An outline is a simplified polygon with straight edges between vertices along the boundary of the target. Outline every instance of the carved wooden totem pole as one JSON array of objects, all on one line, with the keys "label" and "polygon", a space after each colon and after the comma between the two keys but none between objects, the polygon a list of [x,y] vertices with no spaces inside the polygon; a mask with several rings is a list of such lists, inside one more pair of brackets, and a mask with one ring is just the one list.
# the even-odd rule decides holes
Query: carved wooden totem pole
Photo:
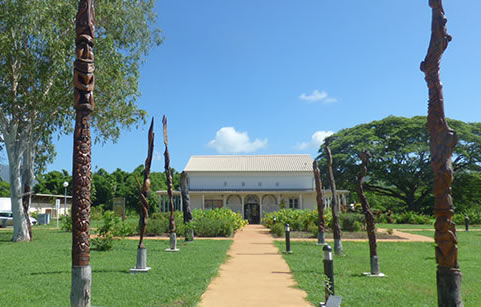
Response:
[{"label": "carved wooden totem pole", "polygon": [[170,240],[170,248],[166,249],[166,251],[178,251],[176,244],[175,219],[175,212],[173,196],[172,172],[170,165],[170,158],[168,150],[168,142],[167,123],[167,119],[164,114],[162,122],[163,124],[163,133],[165,149],[164,155],[165,161],[165,170],[167,182],[170,212],[169,224]]},{"label": "carved wooden totem pole", "polygon": [[194,237],[194,232],[192,226],[192,222],[193,218],[190,206],[190,202],[189,187],[187,175],[185,172],[182,172],[180,178],[181,191],[183,211],[183,219],[185,227],[185,241],[193,241]]},{"label": "carved wooden totem pole", "polygon": [[434,194],[435,198],[434,211],[436,219],[435,226],[435,241],[437,245],[435,249],[437,268],[437,280],[438,306],[463,306],[461,294],[461,284],[462,276],[457,259],[458,252],[456,231],[453,219],[454,210],[451,195],[451,183],[453,179],[453,170],[451,162],[451,157],[457,142],[457,135],[448,125],[445,119],[442,85],[440,78],[440,62],[443,53],[452,37],[447,32],[446,26],[447,22],[441,0],[430,0],[429,4],[432,10],[431,38],[427,54],[420,68],[425,74],[425,78],[429,91],[429,102],[427,124],[430,135],[431,166],[434,174]]},{"label": "carved wooden totem pole", "polygon": [[319,225],[318,230],[318,240],[317,245],[324,245],[325,241],[325,231],[324,208],[325,206],[322,193],[322,185],[320,173],[316,159],[313,162],[313,168],[316,190],[316,197],[318,213],[318,221]]},{"label": "carved wooden totem pole", "polygon": [[90,238],[89,234],[91,195],[91,140],[89,124],[90,114],[94,107],[93,91],[94,87],[94,57],[93,52],[94,36],[94,0],[80,0],[76,21],[76,59],[74,63],[74,107],[76,111],[76,118],[74,134],[73,163],[73,193],[72,216],[72,273],[71,306],[90,306],[91,296]]},{"label": "carved wooden totem pole", "polygon": [[367,165],[368,161],[371,156],[368,152],[361,152],[360,157],[362,162],[362,166],[361,173],[358,178],[357,187],[357,193],[359,197],[365,217],[366,223],[367,233],[369,241],[370,253],[370,257],[371,275],[383,275],[380,273],[379,264],[377,253],[376,231],[375,228],[374,217],[366,197],[364,193],[362,184],[363,180],[367,173]]},{"label": "carved wooden totem pole", "polygon": [[329,146],[329,139],[326,139],[325,144],[325,149],[326,153],[327,163],[328,180],[331,187],[332,195],[332,203],[331,205],[333,221],[332,225],[333,229],[334,245],[334,250],[336,255],[343,255],[343,250],[341,238],[341,231],[339,221],[339,211],[340,205],[337,199],[336,186],[332,168],[332,162],[333,164],[332,155]]},{"label": "carved wooden totem pole", "polygon": [[153,130],[154,124],[154,119],[152,119],[150,127],[148,133],[148,150],[147,157],[145,161],[144,174],[144,180],[142,186],[136,176],[135,179],[139,187],[140,207],[140,217],[139,222],[140,236],[139,243],[137,251],[137,260],[136,267],[130,270],[131,273],[147,272],[151,269],[147,265],[147,251],[143,243],[143,240],[148,220],[148,214],[149,206],[148,199],[150,188],[151,183],[150,178],[150,173],[153,154],[154,144],[154,134]]}]

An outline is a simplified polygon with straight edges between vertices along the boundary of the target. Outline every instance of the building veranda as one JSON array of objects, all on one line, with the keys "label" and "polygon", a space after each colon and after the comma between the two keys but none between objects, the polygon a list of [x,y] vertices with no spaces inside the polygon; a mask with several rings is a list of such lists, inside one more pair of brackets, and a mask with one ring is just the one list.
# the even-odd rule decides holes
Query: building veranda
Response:
[{"label": "building veranda", "polygon": [[[260,223],[264,214],[285,208],[300,209],[317,209],[314,178],[312,168],[313,159],[310,155],[300,154],[284,155],[226,155],[192,156],[184,169],[188,177],[189,190],[192,209],[228,208],[239,213],[252,224]],[[157,191],[161,199],[161,210],[168,211],[168,202],[167,191]],[[349,192],[345,190],[337,190],[338,203],[345,206]],[[326,207],[330,207],[332,200],[332,191],[323,188],[323,196]],[[181,210],[182,202],[179,191],[174,191],[174,201],[176,210]]]}]

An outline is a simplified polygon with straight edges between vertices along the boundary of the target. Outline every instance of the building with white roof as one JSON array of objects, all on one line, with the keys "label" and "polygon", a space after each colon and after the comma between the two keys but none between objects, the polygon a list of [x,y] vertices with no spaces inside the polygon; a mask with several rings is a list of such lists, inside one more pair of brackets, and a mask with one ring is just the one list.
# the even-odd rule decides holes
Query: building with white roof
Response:
[{"label": "building with white roof", "polygon": [[[191,208],[208,209],[225,207],[240,213],[253,224],[260,223],[261,219],[265,213],[276,211],[282,208],[305,209],[317,209],[314,178],[312,167],[313,160],[311,156],[306,154],[280,154],[278,155],[226,155],[192,156],[188,162],[184,170],[188,177]],[[348,191],[339,190],[337,196],[340,203],[345,205]],[[323,190],[323,196],[327,206],[331,204],[332,194],[330,190]],[[166,191],[156,192],[163,198],[165,204]],[[181,208],[179,199],[176,207]]]}]

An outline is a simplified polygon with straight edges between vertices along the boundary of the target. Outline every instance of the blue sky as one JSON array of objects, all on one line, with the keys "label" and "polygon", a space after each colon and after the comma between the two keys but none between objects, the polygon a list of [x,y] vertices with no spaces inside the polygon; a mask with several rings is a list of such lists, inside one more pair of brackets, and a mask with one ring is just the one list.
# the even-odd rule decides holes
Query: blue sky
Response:
[{"label": "blue sky", "polygon": [[[263,154],[304,153],[315,155],[320,141],[328,133],[392,115],[408,117],[427,114],[427,87],[418,66],[426,53],[430,35],[431,12],[427,0],[379,1],[309,0],[294,1],[278,0],[235,0],[229,1],[157,0],[156,9],[165,40],[161,46],[152,50],[141,70],[139,105],[155,119],[156,143],[153,171],[163,171],[161,116],[165,113],[169,121],[169,148],[173,167],[182,171],[191,155],[230,153]],[[444,86],[446,116],[465,121],[480,121],[481,109],[480,73],[481,69],[481,21],[477,15],[481,10],[481,0],[445,1],[444,5],[448,20],[448,32],[454,37],[443,58],[441,76]],[[119,168],[130,171],[143,162],[146,154],[147,140],[146,125],[137,129],[125,130],[116,144],[95,145],[92,152],[93,170],[103,168],[109,171]],[[67,135],[56,142],[58,156],[48,170],[71,169],[72,135]]]}]

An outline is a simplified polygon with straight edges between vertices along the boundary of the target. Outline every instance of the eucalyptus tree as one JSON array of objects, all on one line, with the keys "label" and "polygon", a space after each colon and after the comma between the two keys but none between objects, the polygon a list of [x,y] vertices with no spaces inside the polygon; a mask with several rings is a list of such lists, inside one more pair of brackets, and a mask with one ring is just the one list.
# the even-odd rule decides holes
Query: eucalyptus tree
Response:
[{"label": "eucalyptus tree", "polygon": [[[47,161],[54,153],[52,139],[55,134],[71,133],[74,113],[72,99],[73,94],[72,73],[72,65],[75,58],[75,19],[78,3],[74,1],[24,1],[6,0],[0,2],[0,136],[7,153],[10,173],[10,192],[14,222],[13,242],[29,240],[27,221],[22,203],[22,191],[31,187],[34,176],[35,165]],[[152,46],[161,44],[160,30],[155,26],[154,0],[120,0],[102,1],[96,2],[96,62],[95,111],[92,115],[91,125],[94,130],[96,143],[117,139],[122,128],[144,120],[145,112],[137,107],[135,103],[138,96],[139,67]],[[45,154],[37,161],[40,151]]]}]

